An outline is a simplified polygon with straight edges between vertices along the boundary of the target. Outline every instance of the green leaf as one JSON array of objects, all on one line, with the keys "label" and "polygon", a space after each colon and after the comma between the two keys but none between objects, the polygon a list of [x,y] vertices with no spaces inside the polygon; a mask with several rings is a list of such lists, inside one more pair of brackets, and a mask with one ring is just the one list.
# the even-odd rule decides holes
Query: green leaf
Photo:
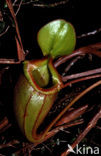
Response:
[{"label": "green leaf", "polygon": [[2,33],[5,27],[5,22],[0,22],[0,33]]},{"label": "green leaf", "polygon": [[69,54],[74,50],[76,42],[76,36],[75,31],[72,25],[68,22],[64,20],[60,19],[58,20],[56,20],[49,23],[44,26],[39,30],[37,38],[38,42],[39,45],[42,51],[44,56],[49,55],[50,55],[54,58],[58,56],[68,55]]}]

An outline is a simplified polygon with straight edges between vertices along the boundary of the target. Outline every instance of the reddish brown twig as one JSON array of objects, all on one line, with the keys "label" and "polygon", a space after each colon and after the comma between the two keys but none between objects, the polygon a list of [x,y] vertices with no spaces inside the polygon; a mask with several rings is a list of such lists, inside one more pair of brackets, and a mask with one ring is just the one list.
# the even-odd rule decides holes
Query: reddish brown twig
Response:
[{"label": "reddish brown twig", "polygon": [[[23,46],[21,38],[19,31],[18,24],[16,18],[16,16],[14,12],[13,6],[11,0],[6,0],[6,2],[10,11],[14,21],[17,35],[16,41],[18,50],[18,57],[19,61],[23,61],[25,58],[24,49],[23,51]],[[18,39],[17,40],[17,38],[18,38]]]},{"label": "reddish brown twig", "polygon": [[63,83],[64,82],[65,82],[72,79],[75,79],[88,76],[101,73],[101,68],[96,68],[98,69],[95,69],[83,72],[70,75],[64,76],[62,76]]},{"label": "reddish brown twig", "polygon": [[9,122],[7,118],[8,117],[4,117],[4,118],[0,123],[0,130],[7,126]]},{"label": "reddish brown twig", "polygon": [[94,75],[81,78],[74,80],[71,81],[66,83],[65,85],[64,83],[64,88],[68,86],[72,86],[70,85],[80,82],[85,81],[90,79],[101,78],[101,74],[96,74],[98,75]]},{"label": "reddish brown twig", "polygon": [[13,140],[5,144],[0,144],[0,149],[6,148],[9,147],[15,147],[13,146],[19,143],[19,141],[17,140]]},{"label": "reddish brown twig", "polygon": [[[55,128],[52,130],[48,132],[46,136],[42,142],[46,141],[47,140],[51,137],[58,133],[59,131],[67,128],[81,124],[84,122],[81,118],[80,120],[78,120],[74,122],[63,125],[59,125],[61,126]],[[35,146],[36,146],[40,143],[37,144],[36,142]]]},{"label": "reddish brown twig", "polygon": [[54,62],[54,66],[55,68],[59,67],[59,66],[72,58],[76,57],[77,56],[84,56],[84,53],[82,51],[78,51],[74,53],[73,53],[70,55],[65,56],[61,57],[56,61]]},{"label": "reddish brown twig", "polygon": [[3,117],[5,118],[0,122],[0,134],[4,132],[9,128],[11,127],[11,122],[10,124],[7,117]]},{"label": "reddish brown twig", "polygon": [[[46,136],[50,130],[54,125],[64,114],[64,112],[65,114],[67,110],[74,104],[82,97],[90,91],[96,87],[100,85],[101,85],[101,80],[99,81],[98,81],[86,89],[80,94],[69,103],[60,113],[49,125],[48,127],[47,125],[47,128],[45,130],[44,136]],[[42,135],[42,134],[41,133],[41,135]]]},{"label": "reddish brown twig", "polygon": [[9,124],[0,130],[0,134],[4,132],[9,129],[12,125],[11,123],[7,123]]},{"label": "reddish brown twig", "polygon": [[[77,144],[79,144],[82,140],[88,133],[91,129],[95,127],[96,124],[101,117],[101,107],[100,110],[98,112],[92,119],[88,124],[84,131],[81,133],[71,146],[73,149],[75,148]],[[61,156],[66,156],[71,152],[67,149],[64,153],[61,154]]]},{"label": "reddish brown twig", "polygon": [[[7,26],[7,27],[1,34],[0,32],[0,37],[1,37],[7,33],[10,27],[11,26]],[[20,9],[22,4],[22,0],[21,0],[19,4],[16,12],[15,15],[17,15]],[[16,1],[14,1],[13,4],[14,7],[16,2]]]},{"label": "reddish brown twig", "polygon": [[54,66],[57,68],[59,66],[72,58],[76,57],[77,56],[81,56],[88,53],[96,55],[99,57],[101,57],[101,51],[100,53],[101,47],[101,42],[99,43],[94,44],[87,46],[83,47],[76,50],[71,54],[66,56],[60,57],[56,62],[55,60]]},{"label": "reddish brown twig", "polygon": [[[54,65],[56,68],[67,61],[74,57],[75,57],[77,58],[74,58],[70,63],[68,67],[67,65],[66,71],[68,71],[71,67],[81,56],[82,54],[83,56],[87,53],[89,53],[97,55],[100,57],[101,57],[101,53],[100,51],[101,47],[101,43],[95,43],[97,44],[90,45],[76,50],[70,55],[63,57],[59,58],[54,64]],[[71,74],[73,75],[62,76],[62,81],[65,82],[69,80],[72,80],[71,82],[67,82],[64,86],[65,87],[71,84],[76,83],[82,81],[84,81],[90,79],[96,78],[101,76],[99,73],[101,73],[101,68],[97,68],[99,69],[95,69],[87,71],[81,73]],[[77,80],[73,80],[74,79],[78,79]],[[76,57],[77,55],[78,57]],[[85,78],[82,78],[83,77]]]},{"label": "reddish brown twig", "polygon": [[69,112],[65,113],[61,119],[54,125],[57,126],[67,123],[68,123],[72,121],[77,118],[85,112],[88,107],[88,105],[84,105],[86,106],[83,106],[79,108]]},{"label": "reddish brown twig", "polygon": [[19,64],[21,62],[14,59],[8,59],[0,58],[0,64]]},{"label": "reddish brown twig", "polygon": [[14,20],[16,31],[20,42],[22,49],[23,47],[20,35],[18,25],[14,11],[11,0],[6,0],[6,2],[10,11],[12,16]]},{"label": "reddish brown twig", "polygon": [[61,75],[65,75],[71,68],[78,60],[82,58],[82,56],[77,56],[79,57],[74,58],[65,69],[63,74]]}]

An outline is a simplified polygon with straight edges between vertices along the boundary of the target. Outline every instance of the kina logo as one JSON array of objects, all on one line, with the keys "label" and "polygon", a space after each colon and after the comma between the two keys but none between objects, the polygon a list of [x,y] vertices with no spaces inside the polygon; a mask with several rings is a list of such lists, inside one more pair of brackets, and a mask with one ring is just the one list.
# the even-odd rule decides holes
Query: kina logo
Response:
[{"label": "kina logo", "polygon": [[100,152],[99,147],[93,147],[84,145],[79,147],[78,143],[75,148],[74,150],[70,144],[68,144],[68,152],[73,153],[77,155],[77,154],[81,155],[79,154],[84,155],[84,154],[89,155],[96,155],[100,154]]}]

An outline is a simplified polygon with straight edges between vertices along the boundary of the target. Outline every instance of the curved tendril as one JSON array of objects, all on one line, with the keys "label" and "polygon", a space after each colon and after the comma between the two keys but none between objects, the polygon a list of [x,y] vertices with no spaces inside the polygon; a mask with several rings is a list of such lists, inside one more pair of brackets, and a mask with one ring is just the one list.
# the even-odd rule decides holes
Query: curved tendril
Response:
[{"label": "curved tendril", "polygon": [[101,80],[98,81],[86,89],[80,94],[75,98],[71,101],[73,102],[69,102],[71,103],[65,107],[62,111],[50,124],[42,133],[38,134],[36,132],[35,138],[38,138],[36,139],[42,141],[42,138],[44,140],[46,135],[47,135],[49,131],[52,127],[53,125],[54,127],[54,125],[64,114],[67,110],[81,98],[90,91],[96,87],[100,85],[101,85]]}]

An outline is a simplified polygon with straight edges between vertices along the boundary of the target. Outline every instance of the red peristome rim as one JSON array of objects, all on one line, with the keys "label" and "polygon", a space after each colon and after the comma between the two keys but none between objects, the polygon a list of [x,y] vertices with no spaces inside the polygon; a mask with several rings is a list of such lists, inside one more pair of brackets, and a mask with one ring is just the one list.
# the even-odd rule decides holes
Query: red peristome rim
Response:
[{"label": "red peristome rim", "polygon": [[60,83],[57,83],[53,86],[49,88],[45,89],[40,87],[36,82],[31,73],[31,69],[30,68],[32,64],[35,64],[39,62],[43,62],[42,61],[47,59],[48,58],[44,58],[40,60],[38,60],[30,61],[27,66],[27,70],[29,74],[31,79],[33,82],[35,86],[38,91],[43,93],[52,94],[56,92],[62,88],[63,88],[63,85],[61,77],[54,66],[53,67],[52,60],[51,58],[49,61],[50,66],[53,68],[53,69],[57,75],[59,82]]}]

